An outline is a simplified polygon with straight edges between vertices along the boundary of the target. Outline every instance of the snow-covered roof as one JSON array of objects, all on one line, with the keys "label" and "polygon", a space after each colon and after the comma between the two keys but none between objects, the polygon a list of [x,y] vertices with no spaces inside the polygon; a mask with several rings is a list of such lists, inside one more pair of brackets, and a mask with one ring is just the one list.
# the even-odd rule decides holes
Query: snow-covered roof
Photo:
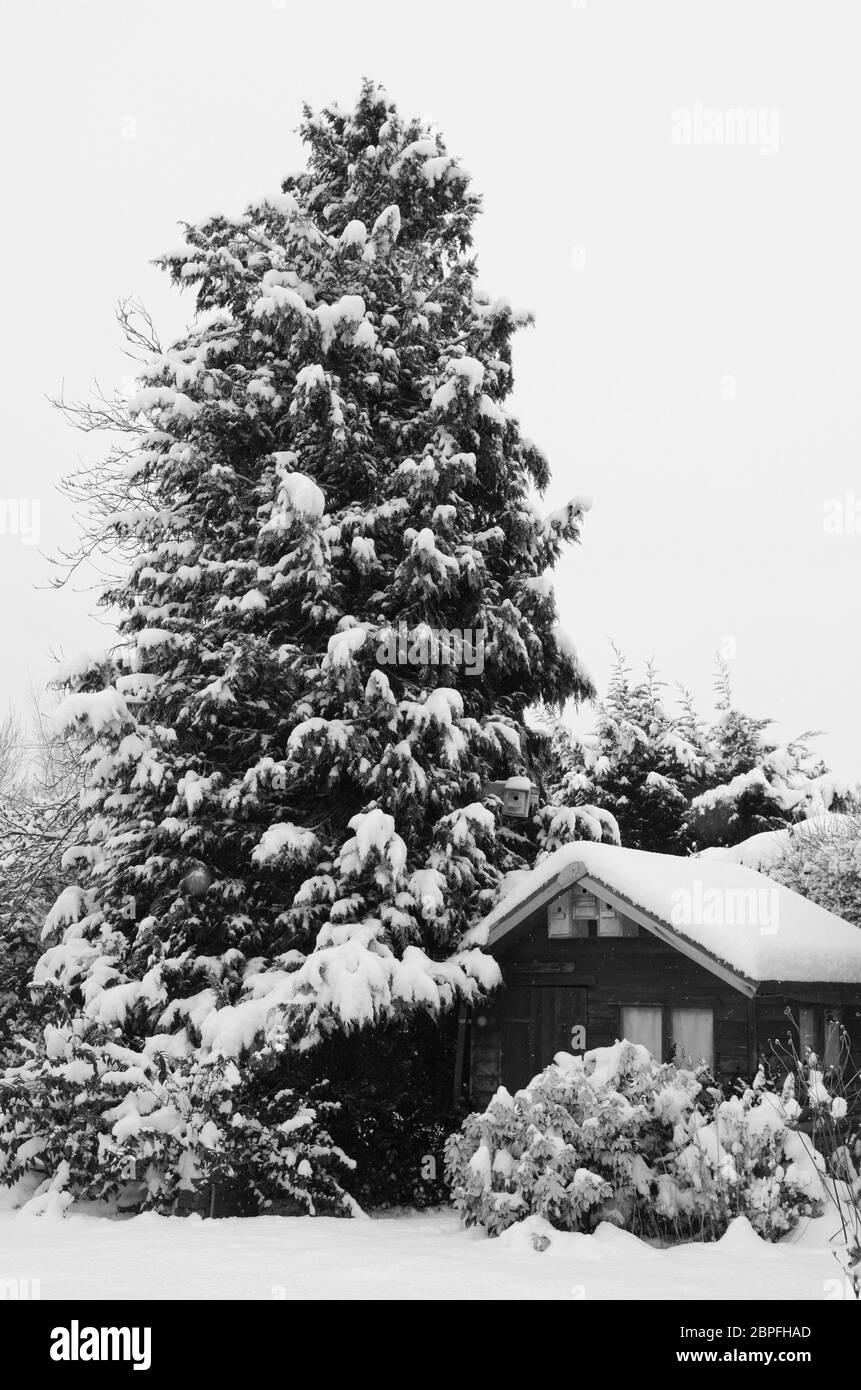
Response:
[{"label": "snow-covered roof", "polygon": [[742,864],[707,858],[686,858],[580,841],[562,848],[531,871],[521,875],[482,923],[491,950],[530,914],[577,880],[712,970],[753,993],[758,982],[769,981],[839,983],[861,983],[861,929]]}]

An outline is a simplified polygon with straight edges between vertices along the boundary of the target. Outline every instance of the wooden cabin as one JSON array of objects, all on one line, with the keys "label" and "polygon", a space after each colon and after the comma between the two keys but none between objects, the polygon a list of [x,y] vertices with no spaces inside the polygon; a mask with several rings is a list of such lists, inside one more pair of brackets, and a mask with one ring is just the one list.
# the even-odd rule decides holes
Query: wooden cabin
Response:
[{"label": "wooden cabin", "polygon": [[485,920],[488,947],[500,964],[504,983],[487,1002],[474,1008],[470,1023],[470,1089],[473,1105],[484,1106],[500,1084],[513,1091],[523,1086],[561,1051],[581,1052],[625,1038],[646,1045],[657,1059],[708,1063],[717,1079],[752,1078],[761,1059],[775,1060],[770,1041],[787,1042],[790,1034],[801,1055],[810,1046],[827,1065],[835,1063],[845,1028],[856,1057],[861,1053],[861,930],[742,864],[704,858],[681,858],[580,841],[561,850],[521,878]]}]

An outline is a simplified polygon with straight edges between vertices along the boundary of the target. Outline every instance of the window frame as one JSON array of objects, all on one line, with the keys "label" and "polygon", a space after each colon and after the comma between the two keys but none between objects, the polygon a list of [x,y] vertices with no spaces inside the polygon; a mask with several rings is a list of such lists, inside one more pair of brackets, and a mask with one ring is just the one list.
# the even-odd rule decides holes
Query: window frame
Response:
[{"label": "window frame", "polygon": [[617,1006],[617,1034],[620,1039],[624,1037],[624,1027],[623,1020],[625,1009],[649,1009],[661,1012],[661,1043],[662,1057],[658,1060],[662,1064],[667,1052],[667,1014],[666,1007],[662,1004],[657,1004],[652,1000],[648,1001],[626,1000]]},{"label": "window frame", "polygon": [[701,1004],[673,1004],[657,1003],[653,1000],[639,1000],[635,998],[624,1000],[616,1005],[617,1015],[617,1037],[623,1037],[623,1015],[625,1009],[660,1009],[662,1014],[661,1028],[662,1050],[661,1064],[672,1059],[671,1055],[673,1047],[673,1013],[678,1010],[691,1009],[710,1013],[712,1022],[712,1060],[708,1064],[714,1072],[717,1067],[718,1056],[717,1049],[717,1023],[718,1001],[710,1000]]},{"label": "window frame", "polygon": [[[706,1059],[706,1065],[715,1070],[717,1059],[716,1034],[716,1009],[714,1004],[686,1004],[669,1006],[670,1018],[670,1048],[668,1052],[668,1057],[674,1046],[673,1039],[673,1029],[672,1014],[683,1011],[708,1013],[711,1017],[711,1060]],[[696,1066],[700,1059],[691,1058],[691,1065]]]}]

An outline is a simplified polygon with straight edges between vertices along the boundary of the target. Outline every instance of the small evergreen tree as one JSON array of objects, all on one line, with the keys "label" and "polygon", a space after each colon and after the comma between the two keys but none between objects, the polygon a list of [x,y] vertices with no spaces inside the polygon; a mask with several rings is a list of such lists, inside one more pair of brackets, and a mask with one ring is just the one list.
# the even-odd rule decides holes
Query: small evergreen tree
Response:
[{"label": "small evergreen tree", "polygon": [[592,736],[580,739],[561,723],[556,725],[553,742],[559,771],[551,789],[555,800],[572,805],[597,802],[617,821],[623,845],[666,853],[684,853],[685,818],[691,799],[705,783],[712,766],[704,732],[684,691],[681,713],[673,715],[666,706],[665,685],[650,662],[641,681],[634,683],[623,654],[615,649],[615,663],[605,699],[597,704],[597,722]]},{"label": "small evergreen tree", "polygon": [[727,664],[719,660],[716,680],[717,716],[707,735],[715,770],[705,791],[693,799],[685,822],[689,843],[697,848],[740,843],[754,834],[780,828],[811,815],[848,809],[857,804],[858,788],[848,779],[831,774],[821,759],[811,751],[812,731],[781,746],[765,736],[772,720],[750,717],[734,705]]},{"label": "small evergreen tree", "polygon": [[555,770],[549,779],[553,798],[574,807],[595,800],[616,819],[625,846],[680,855],[711,846],[736,844],[753,834],[789,825],[802,818],[830,810],[846,810],[858,805],[858,787],[848,779],[833,775],[811,750],[812,733],[780,746],[765,736],[772,721],[746,715],[733,701],[726,664],[718,661],[715,717],[709,724],[698,715],[690,693],[679,687],[673,710],[665,699],[665,685],[650,662],[642,679],[634,684],[624,656],[617,651],[606,698],[598,704],[595,731],[583,739],[557,721],[552,738]]}]

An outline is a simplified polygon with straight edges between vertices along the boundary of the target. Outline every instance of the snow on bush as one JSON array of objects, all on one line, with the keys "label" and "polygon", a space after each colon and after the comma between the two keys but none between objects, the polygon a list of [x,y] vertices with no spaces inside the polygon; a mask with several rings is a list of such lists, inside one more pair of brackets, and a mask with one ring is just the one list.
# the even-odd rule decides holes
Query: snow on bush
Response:
[{"label": "snow on bush", "polygon": [[843,1024],[833,1018],[826,1022],[826,1057],[821,1058],[808,1046],[797,1047],[792,1031],[786,1043],[775,1043],[773,1050],[778,1063],[787,1070],[783,1099],[791,1101],[803,1120],[817,1151],[824,1156],[829,1175],[828,1190],[840,1224],[842,1252],[835,1248],[835,1256],[843,1265],[857,1297],[861,1297],[861,1130],[858,1119],[861,1079],[853,1055],[850,1035]]},{"label": "snow on bush", "polygon": [[784,840],[776,844],[763,871],[781,883],[856,925],[861,926],[861,816],[857,814],[813,817],[803,834],[801,825],[786,834]]},{"label": "snow on bush", "polygon": [[279,1206],[309,1214],[352,1214],[356,1206],[340,1185],[339,1177],[354,1164],[331,1140],[324,1123],[338,1107],[321,1098],[322,1087],[305,1097],[279,1085],[276,1077],[282,1050],[276,1043],[257,1053],[243,1069],[224,1059],[135,1052],[114,1041],[108,1032],[78,1023],[45,1029],[43,1047],[20,1066],[8,1070],[0,1082],[0,1183],[11,1186],[27,1175],[42,1179],[27,1207],[36,1214],[59,1213],[76,1198],[119,1199],[123,1206],[170,1212],[183,1200],[201,1199],[211,1215],[222,1205],[245,1212]]},{"label": "snow on bush", "polygon": [[656,1062],[644,1048],[624,1040],[577,1058],[564,1053],[514,1097],[501,1087],[484,1113],[471,1114],[446,1145],[446,1162],[453,1203],[467,1225],[479,1224],[493,1236],[520,1220],[537,1214],[561,1230],[588,1231],[603,1220],[658,1239],[718,1239],[735,1216],[745,1215],[760,1236],[775,1241],[806,1215],[814,1214],[824,1194],[817,1157],[793,1124],[799,1110],[793,1099],[764,1090],[760,1079],[742,1094],[725,1098],[706,1074]]}]

